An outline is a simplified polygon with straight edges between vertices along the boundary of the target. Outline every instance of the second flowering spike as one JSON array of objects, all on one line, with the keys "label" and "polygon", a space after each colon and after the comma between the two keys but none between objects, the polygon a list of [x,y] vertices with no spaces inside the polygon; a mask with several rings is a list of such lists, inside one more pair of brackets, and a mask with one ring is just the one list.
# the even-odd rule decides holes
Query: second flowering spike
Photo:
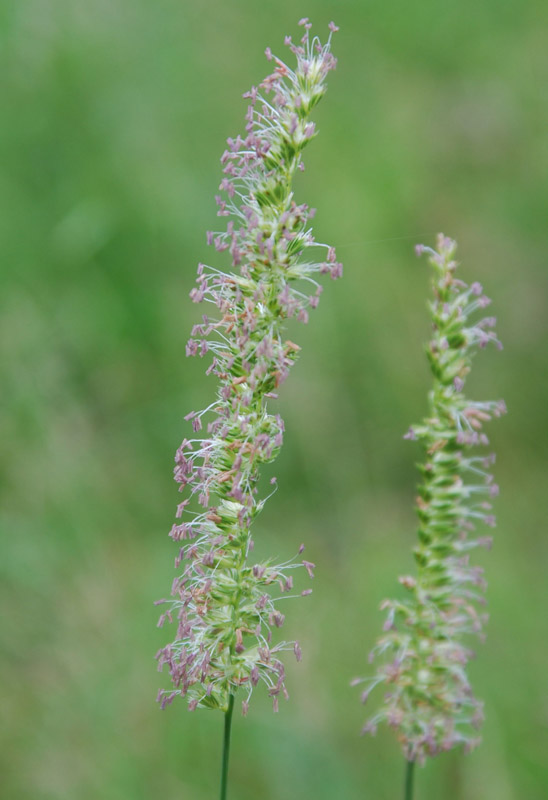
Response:
[{"label": "second flowering spike", "polygon": [[370,657],[379,663],[376,675],[355,681],[363,685],[363,702],[378,685],[385,692],[381,708],[367,721],[364,731],[374,733],[379,723],[385,722],[395,731],[408,761],[419,762],[462,743],[468,750],[478,742],[477,730],[482,720],[482,703],[475,697],[465,668],[472,654],[467,644],[472,635],[481,635],[485,619],[483,611],[485,582],[482,569],[470,563],[470,554],[477,546],[490,546],[491,538],[475,534],[476,525],[495,526],[490,503],[499,491],[489,470],[495,456],[481,451],[489,444],[483,429],[484,423],[506,411],[503,401],[474,401],[463,392],[475,352],[490,343],[501,346],[494,331],[495,320],[491,317],[472,319],[490,304],[479,283],[468,285],[456,277],[455,242],[440,234],[436,250],[420,245],[417,254],[427,253],[433,271],[431,313],[433,335],[426,350],[433,378],[428,414],[422,423],[411,427],[405,438],[418,441],[422,450],[421,479],[416,508],[419,520],[418,541],[414,551],[416,573],[399,578],[407,596],[381,604],[387,615],[382,634]]}]

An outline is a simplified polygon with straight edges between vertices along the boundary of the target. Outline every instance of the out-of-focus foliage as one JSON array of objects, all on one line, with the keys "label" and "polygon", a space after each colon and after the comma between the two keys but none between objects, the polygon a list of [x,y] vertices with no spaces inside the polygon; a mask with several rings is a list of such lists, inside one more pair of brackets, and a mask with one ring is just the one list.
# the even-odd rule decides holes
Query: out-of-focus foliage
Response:
[{"label": "out-of-focus foliage", "polygon": [[178,496],[171,475],[174,451],[189,428],[183,414],[208,402],[213,386],[199,361],[184,359],[185,340],[200,311],[188,299],[197,261],[211,258],[204,232],[215,225],[215,203],[224,139],[242,130],[245,102],[240,95],[268,71],[263,48],[281,52],[284,34],[297,34],[297,17],[306,13],[323,33],[332,16],[341,28],[334,47],[340,63],[318,115],[320,135],[307,155],[307,170],[298,182],[298,200],[318,207],[315,227],[319,240],[333,242],[345,264],[345,279],[331,287],[299,338],[303,355],[279,402],[287,433],[276,472],[280,489],[257,524],[257,549],[287,557],[302,540],[318,568],[312,597],[287,607],[287,637],[301,639],[305,658],[287,676],[292,701],[273,716],[267,698],[244,720],[236,716],[231,774],[233,796],[247,800],[392,798],[400,789],[401,754],[388,734],[367,741],[357,737],[365,714],[348,679],[362,673],[381,620],[379,601],[396,590],[396,576],[411,569],[416,449],[401,436],[424,413],[429,382],[425,360],[427,267],[412,254],[415,241],[432,242],[438,229],[459,240],[462,278],[480,280],[492,299],[504,352],[479,354],[470,394],[505,397],[510,414],[490,431],[500,492],[495,548],[485,556],[491,622],[471,673],[477,693],[487,701],[483,744],[472,756],[443,756],[418,775],[422,795],[460,800],[539,800],[546,795],[548,741],[546,540],[548,291],[547,10],[533,2],[326,2],[311,0],[299,10],[289,0],[177,2],[173,0],[7,0],[0,11],[2,75],[0,336],[2,409],[1,598],[3,605],[1,683],[3,790],[9,800],[147,800],[152,797],[199,800],[215,796],[221,731],[218,715],[189,714],[182,702],[161,713],[153,700],[160,685],[153,656],[163,641],[153,603],[170,584],[175,547],[167,537]]}]

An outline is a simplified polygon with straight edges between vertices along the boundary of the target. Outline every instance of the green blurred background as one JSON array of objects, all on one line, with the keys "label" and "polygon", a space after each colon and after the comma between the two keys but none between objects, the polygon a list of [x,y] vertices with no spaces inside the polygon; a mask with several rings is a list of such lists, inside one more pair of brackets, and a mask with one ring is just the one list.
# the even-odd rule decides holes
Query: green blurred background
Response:
[{"label": "green blurred background", "polygon": [[470,387],[477,397],[505,397],[510,414],[489,428],[501,486],[495,548],[480,558],[487,568],[490,621],[487,641],[470,667],[476,692],[487,701],[483,744],[474,754],[443,756],[419,771],[417,799],[534,800],[548,796],[547,434],[548,58],[548,6],[529,0],[392,0],[293,3],[287,0],[4,0],[0,8],[2,67],[1,202],[2,535],[1,796],[9,800],[206,800],[216,797],[222,718],[211,712],[188,713],[182,702],[161,713],[154,700],[161,680],[153,656],[167,640],[152,602],[170,590],[176,548],[167,536],[179,496],[172,480],[172,454],[189,429],[182,416],[208,403],[215,385],[203,375],[204,362],[183,357],[186,337],[201,311],[188,298],[198,260],[213,259],[204,232],[216,224],[214,200],[225,138],[243,130],[244,91],[266,74],[265,46],[281,53],[284,34],[296,35],[299,16],[308,15],[323,36],[332,17],[341,27],[334,48],[340,63],[316,117],[321,133],[307,152],[307,171],[297,180],[298,199],[317,207],[316,238],[334,244],[346,267],[343,281],[329,284],[309,325],[290,328],[304,350],[279,402],[286,424],[286,443],[274,471],[281,487],[257,523],[258,551],[289,557],[302,540],[318,569],[312,597],[287,605],[286,636],[301,639],[305,660],[289,667],[290,702],[275,716],[258,692],[248,718],[235,720],[231,780],[232,800],[397,799],[403,774],[400,750],[390,734],[359,738],[365,712],[348,680],[367,671],[367,654],[383,624],[378,602],[398,589],[395,577],[412,569],[416,447],[401,436],[424,413],[429,379],[425,361],[427,264],[414,258],[414,242],[432,243],[438,229],[459,240],[463,279],[481,281],[491,297],[505,349],[479,355]]}]

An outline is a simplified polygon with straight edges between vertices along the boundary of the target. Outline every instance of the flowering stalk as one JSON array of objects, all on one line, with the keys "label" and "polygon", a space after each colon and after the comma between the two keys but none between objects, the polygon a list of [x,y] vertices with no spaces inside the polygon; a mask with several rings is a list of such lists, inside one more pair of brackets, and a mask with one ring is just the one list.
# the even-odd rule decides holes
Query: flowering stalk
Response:
[{"label": "flowering stalk", "polygon": [[468,399],[462,391],[476,350],[492,342],[501,347],[494,332],[495,318],[487,317],[475,323],[468,318],[476,311],[490,304],[478,282],[468,286],[455,277],[454,242],[440,234],[436,250],[419,245],[416,253],[428,252],[434,273],[432,282],[434,298],[430,305],[433,333],[427,351],[434,383],[429,396],[429,413],[423,424],[411,427],[405,438],[420,441],[426,461],[419,467],[422,478],[416,508],[419,519],[418,544],[414,551],[417,575],[400,577],[400,582],[407,591],[407,599],[384,601],[381,607],[388,611],[383,633],[369,659],[382,657],[383,662],[373,677],[354,681],[365,684],[364,703],[377,684],[385,687],[384,703],[363,729],[374,734],[379,723],[386,722],[395,730],[408,763],[406,797],[412,793],[413,764],[462,743],[468,750],[478,743],[476,731],[482,720],[482,703],[475,698],[464,667],[473,654],[465,645],[468,634],[481,634],[486,615],[480,613],[485,585],[482,568],[469,565],[469,551],[478,546],[490,546],[491,538],[468,538],[478,521],[494,527],[490,501],[499,491],[487,469],[494,461],[494,455],[473,455],[473,448],[489,444],[482,428],[484,422],[505,412],[503,401],[478,402]]},{"label": "flowering stalk", "polygon": [[[272,591],[290,592],[293,586],[292,569],[304,566],[312,578],[314,565],[306,560],[280,563],[250,561],[253,544],[249,528],[268,498],[257,493],[261,465],[275,460],[282,444],[284,425],[280,416],[268,413],[268,401],[286,378],[301,348],[282,336],[287,318],[308,321],[308,309],[317,307],[322,288],[313,276],[321,272],[337,279],[343,271],[333,248],[315,242],[308,222],[314,210],[295,203],[291,181],[297,169],[303,169],[302,150],[315,135],[315,124],[309,121],[311,111],[326,91],[326,76],[337,64],[329,49],[334,23],[326,45],[309,36],[310,23],[303,19],[304,35],[297,46],[285,39],[298,64],[294,70],[265,50],[274,72],[243,96],[249,99],[245,137],[230,139],[221,160],[224,174],[217,199],[219,217],[230,217],[225,230],[206,234],[218,252],[228,250],[235,273],[200,264],[192,300],[209,302],[215,310],[194,327],[186,355],[214,356],[207,372],[218,377],[217,399],[203,411],[187,414],[196,435],[209,416],[204,438],[185,439],[176,454],[175,479],[187,496],[176,509],[180,521],[171,528],[172,540],[182,542],[175,567],[184,562],[183,572],[173,581],[171,600],[160,600],[168,606],[158,623],[177,621],[176,639],[157,653],[160,671],[167,664],[174,687],[158,692],[162,708],[178,697],[186,697],[190,710],[201,707],[231,711],[237,689],[246,691],[241,710],[246,715],[253,687],[263,681],[277,711],[280,693],[287,697],[281,651],[292,650],[299,661],[301,652],[297,642],[272,642],[272,632],[285,622]],[[313,254],[324,251],[321,262]]]}]

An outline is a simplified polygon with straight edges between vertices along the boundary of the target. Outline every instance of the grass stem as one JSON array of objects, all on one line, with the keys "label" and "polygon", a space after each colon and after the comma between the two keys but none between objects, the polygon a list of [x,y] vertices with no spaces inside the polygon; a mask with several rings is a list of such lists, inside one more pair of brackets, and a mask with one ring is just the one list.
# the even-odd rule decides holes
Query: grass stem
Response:
[{"label": "grass stem", "polygon": [[413,800],[413,785],[414,771],[415,761],[411,760],[407,760],[406,764],[405,779],[404,800]]},{"label": "grass stem", "polygon": [[234,694],[230,694],[228,707],[225,713],[224,728],[223,744],[220,793],[220,800],[226,800],[227,793],[228,770],[232,717],[234,705]]}]

